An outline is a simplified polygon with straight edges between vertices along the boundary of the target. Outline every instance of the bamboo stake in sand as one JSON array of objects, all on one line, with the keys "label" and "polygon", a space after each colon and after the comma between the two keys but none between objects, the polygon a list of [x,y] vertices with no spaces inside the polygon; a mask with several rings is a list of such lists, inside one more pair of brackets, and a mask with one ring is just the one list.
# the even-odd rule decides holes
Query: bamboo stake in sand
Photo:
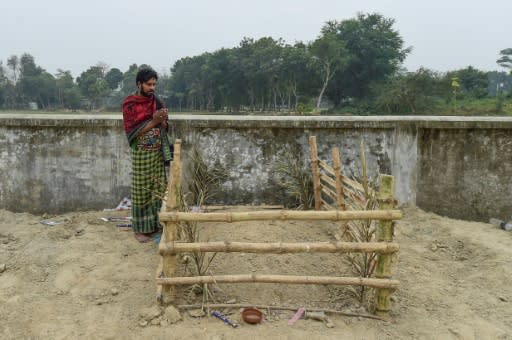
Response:
[{"label": "bamboo stake in sand", "polygon": [[[393,209],[394,199],[394,177],[387,175],[381,175],[379,179],[380,183],[379,198],[381,209]],[[391,306],[389,289],[384,288],[376,290],[376,315],[387,317],[391,307]],[[388,279],[391,277],[391,268],[392,254],[378,254],[377,265],[375,273],[375,277],[379,278]],[[392,242],[393,238],[392,225],[392,220],[384,221],[379,222],[376,231],[377,242]]]},{"label": "bamboo stake in sand", "polygon": [[[177,139],[174,145],[174,156],[171,165],[171,174],[168,187],[168,195],[166,203],[166,210],[168,211],[177,210],[179,199],[178,197],[181,183],[181,140]],[[165,221],[164,225],[164,229],[161,237],[160,244],[165,244],[165,242],[174,242],[177,238],[178,223],[175,221]],[[161,271],[164,277],[172,277],[176,270],[176,266],[177,260],[175,254],[170,256],[164,256],[161,261],[162,269]],[[175,291],[170,287],[166,287],[166,293],[169,295],[170,299],[174,298]],[[157,300],[163,303],[163,296],[161,291],[157,289]],[[161,216],[164,213],[160,213]]]}]

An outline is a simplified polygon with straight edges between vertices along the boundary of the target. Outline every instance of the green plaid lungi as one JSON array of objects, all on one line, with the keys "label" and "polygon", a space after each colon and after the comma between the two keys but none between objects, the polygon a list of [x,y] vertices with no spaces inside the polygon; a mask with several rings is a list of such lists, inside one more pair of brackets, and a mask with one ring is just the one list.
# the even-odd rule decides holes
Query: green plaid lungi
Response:
[{"label": "green plaid lungi", "polygon": [[134,232],[141,233],[148,233],[155,232],[160,226],[158,214],[162,205],[162,198],[165,192],[166,186],[166,176],[162,154],[161,150],[155,151],[140,150],[132,146],[131,151],[132,162],[131,189],[132,211],[132,228]]}]

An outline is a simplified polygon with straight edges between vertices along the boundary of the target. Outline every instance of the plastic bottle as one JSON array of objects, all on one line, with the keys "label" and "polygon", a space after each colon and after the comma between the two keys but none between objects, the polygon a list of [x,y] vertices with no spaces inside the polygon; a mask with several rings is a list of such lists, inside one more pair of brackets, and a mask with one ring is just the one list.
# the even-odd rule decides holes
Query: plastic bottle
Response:
[{"label": "plastic bottle", "polygon": [[500,225],[501,229],[502,229],[506,231],[512,231],[512,222],[507,222],[503,221]]},{"label": "plastic bottle", "polygon": [[492,218],[490,219],[490,223],[499,227],[503,230],[508,231],[512,231],[512,222],[503,221],[498,219]]}]

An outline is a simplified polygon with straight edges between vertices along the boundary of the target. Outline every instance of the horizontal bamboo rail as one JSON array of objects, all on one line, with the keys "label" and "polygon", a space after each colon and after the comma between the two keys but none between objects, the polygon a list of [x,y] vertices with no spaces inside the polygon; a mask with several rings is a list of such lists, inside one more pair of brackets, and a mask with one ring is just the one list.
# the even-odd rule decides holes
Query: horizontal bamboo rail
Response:
[{"label": "horizontal bamboo rail", "polygon": [[376,288],[380,288],[397,289],[399,285],[399,280],[352,277],[307,276],[277,275],[249,274],[240,274],[238,275],[226,275],[204,276],[183,277],[163,278],[156,278],[157,284],[166,285],[183,285],[206,284],[231,283],[273,283],[296,284],[320,284],[343,285],[366,286]]},{"label": "horizontal bamboo rail", "polygon": [[354,252],[361,253],[370,253],[374,252],[381,253],[394,253],[399,251],[399,245],[396,243],[372,242],[367,243],[353,242],[342,242],[338,241],[332,242],[320,242],[288,243],[277,242],[267,243],[237,242],[219,241],[215,242],[181,243],[177,242],[161,243],[159,247],[159,251],[161,255],[169,255],[184,252],[233,252],[256,253],[336,253],[350,253]]},{"label": "horizontal bamboo rail", "polygon": [[193,212],[164,212],[160,213],[160,220],[177,222],[182,221],[211,222],[229,222],[246,221],[269,220],[331,220],[335,221],[344,220],[364,220],[368,219],[379,220],[395,220],[403,218],[400,210],[381,210],[355,211],[341,211],[337,210],[327,211],[307,211],[281,210],[279,211],[264,211],[242,212],[197,213]]}]

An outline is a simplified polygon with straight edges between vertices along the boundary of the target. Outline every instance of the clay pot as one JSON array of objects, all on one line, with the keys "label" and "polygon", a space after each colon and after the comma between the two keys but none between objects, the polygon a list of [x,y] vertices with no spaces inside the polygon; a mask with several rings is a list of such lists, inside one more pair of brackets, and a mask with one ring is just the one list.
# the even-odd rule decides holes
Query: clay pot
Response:
[{"label": "clay pot", "polygon": [[248,308],[244,308],[242,311],[242,318],[246,323],[251,324],[257,324],[262,322],[263,316],[262,312],[255,308],[249,307]]}]

